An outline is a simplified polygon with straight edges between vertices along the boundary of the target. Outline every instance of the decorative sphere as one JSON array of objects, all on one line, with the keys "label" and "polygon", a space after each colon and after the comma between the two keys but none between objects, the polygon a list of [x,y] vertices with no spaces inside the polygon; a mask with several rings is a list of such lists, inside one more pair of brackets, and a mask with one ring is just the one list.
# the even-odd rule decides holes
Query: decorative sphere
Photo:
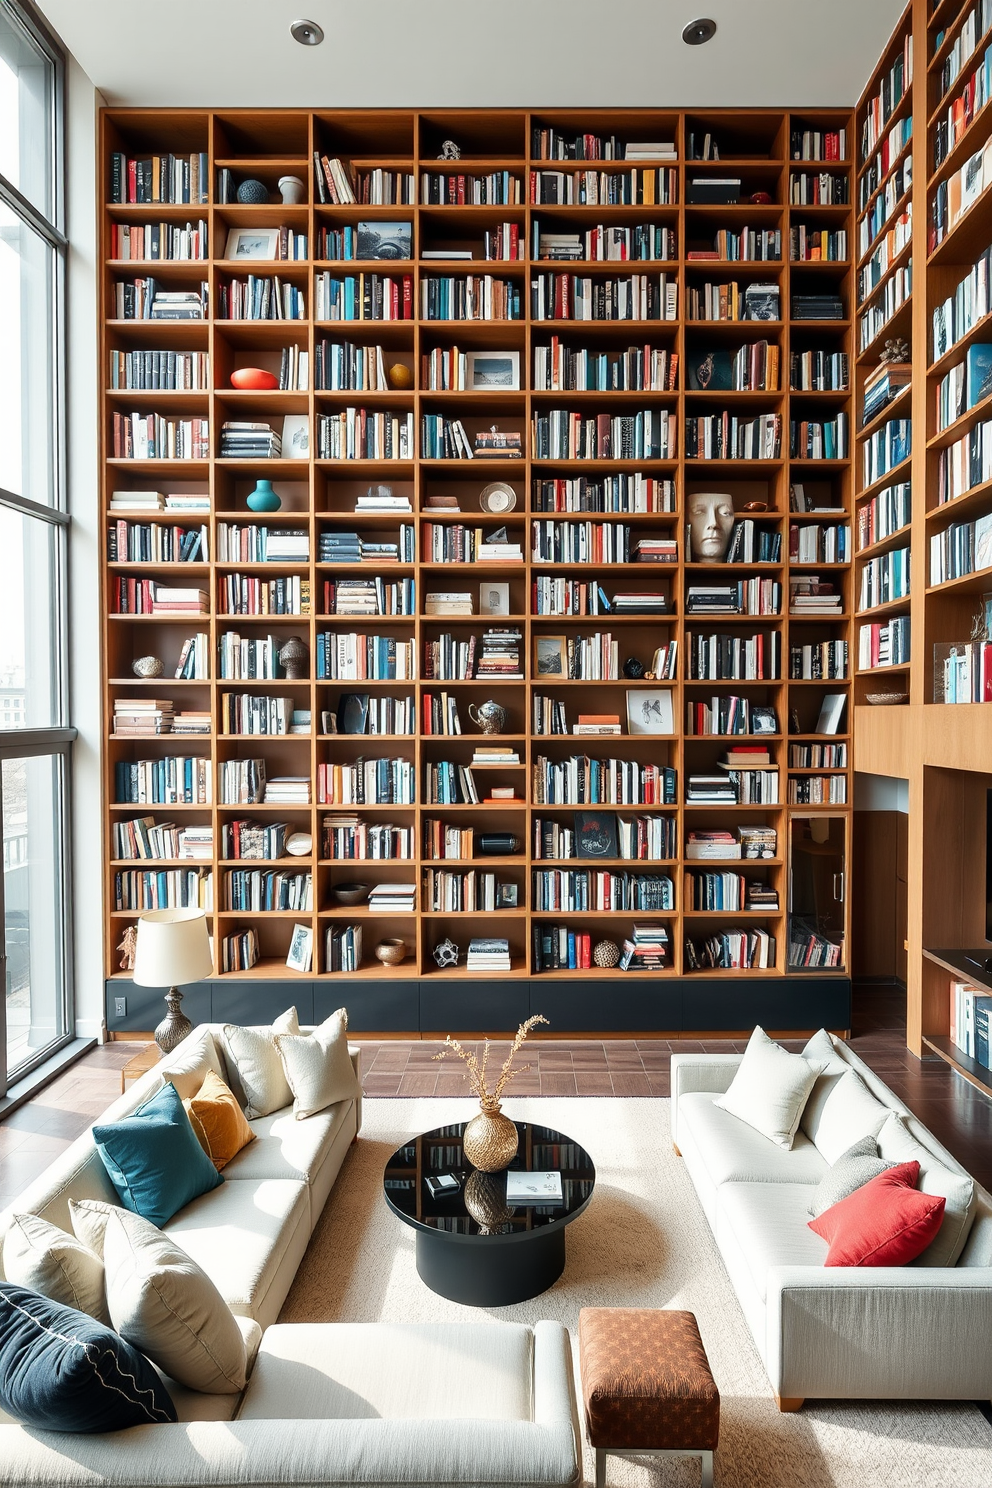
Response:
[{"label": "decorative sphere", "polygon": [[249,178],[241,183],[237,189],[237,199],[239,203],[250,205],[266,204],[269,200],[269,192],[262,182],[254,178]]},{"label": "decorative sphere", "polygon": [[387,375],[390,386],[398,390],[407,390],[413,386],[413,375],[411,369],[402,362],[394,362],[388,369]]},{"label": "decorative sphere", "polygon": [[286,837],[285,848],[287,853],[294,856],[308,856],[312,849],[312,835],[304,832],[295,832]]},{"label": "decorative sphere", "polygon": [[623,672],[625,677],[631,680],[639,680],[643,678],[645,673],[645,668],[641,662],[635,657],[628,657],[623,664]]},{"label": "decorative sphere", "polygon": [[254,489],[246,498],[246,503],[249,509],[256,512],[273,512],[281,509],[281,497],[274,491],[271,480],[259,478]]},{"label": "decorative sphere", "polygon": [[246,367],[234,370],[231,375],[230,381],[233,388],[246,391],[279,390],[279,380],[277,376],[267,370],[256,367]]},{"label": "decorative sphere", "polygon": [[164,665],[161,659],[152,655],[137,658],[132,664],[132,670],[137,677],[144,679],[152,679],[161,676],[164,671]]},{"label": "decorative sphere", "polygon": [[594,948],[592,958],[595,966],[605,969],[612,969],[618,965],[620,957],[620,952],[616,943],[610,940],[604,940],[597,943]]},{"label": "decorative sphere", "polygon": [[773,199],[770,193],[764,190],[760,190],[753,193],[750,198],[750,202],[754,204],[771,204]]}]

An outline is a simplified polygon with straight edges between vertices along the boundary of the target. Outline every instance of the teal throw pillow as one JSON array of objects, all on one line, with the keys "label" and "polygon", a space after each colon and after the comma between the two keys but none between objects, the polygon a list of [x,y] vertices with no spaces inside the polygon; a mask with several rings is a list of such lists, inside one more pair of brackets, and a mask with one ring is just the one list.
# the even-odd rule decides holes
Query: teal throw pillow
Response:
[{"label": "teal throw pillow", "polygon": [[93,1126],[94,1142],[123,1206],[161,1228],[175,1213],[197,1197],[219,1185],[223,1179],[197,1140],[177,1090],[168,1082],[131,1115],[109,1124]]}]

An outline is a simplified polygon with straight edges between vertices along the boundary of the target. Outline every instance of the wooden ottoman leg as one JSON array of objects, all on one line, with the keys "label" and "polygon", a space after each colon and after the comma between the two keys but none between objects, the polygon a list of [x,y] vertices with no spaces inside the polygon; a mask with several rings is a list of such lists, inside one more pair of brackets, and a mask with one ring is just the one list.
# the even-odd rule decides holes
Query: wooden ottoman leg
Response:
[{"label": "wooden ottoman leg", "polygon": [[595,1460],[595,1488],[605,1488],[605,1480],[606,1452],[604,1448],[594,1448]]},{"label": "wooden ottoman leg", "polygon": [[713,1488],[713,1452],[709,1450],[701,1452],[701,1488]]},{"label": "wooden ottoman leg", "polygon": [[799,1411],[802,1407],[804,1403],[804,1397],[783,1397],[776,1395],[775,1399],[780,1412],[785,1413],[793,1413]]}]

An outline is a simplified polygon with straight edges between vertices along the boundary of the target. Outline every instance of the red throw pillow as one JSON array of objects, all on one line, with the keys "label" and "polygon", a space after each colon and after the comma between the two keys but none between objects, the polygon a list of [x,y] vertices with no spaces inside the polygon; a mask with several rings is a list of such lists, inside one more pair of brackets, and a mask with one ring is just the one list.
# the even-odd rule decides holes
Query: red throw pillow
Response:
[{"label": "red throw pillow", "polygon": [[908,1161],[883,1172],[808,1223],[810,1227],[830,1244],[824,1266],[899,1266],[909,1263],[921,1254],[936,1236],[943,1219],[945,1198],[916,1190],[920,1167],[918,1161]]}]

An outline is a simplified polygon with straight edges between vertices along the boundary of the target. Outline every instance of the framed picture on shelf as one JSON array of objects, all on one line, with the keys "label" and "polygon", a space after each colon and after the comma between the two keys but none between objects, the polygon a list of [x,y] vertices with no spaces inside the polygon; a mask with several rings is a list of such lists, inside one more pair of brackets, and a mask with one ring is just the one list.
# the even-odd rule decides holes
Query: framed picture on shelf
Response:
[{"label": "framed picture on shelf", "polygon": [[674,718],[671,689],[647,689],[628,690],[626,696],[628,731],[631,735],[640,734],[671,734],[674,730]]},{"label": "framed picture on shelf", "polygon": [[409,260],[412,255],[412,221],[359,221],[357,231],[357,259],[382,260]]},{"label": "framed picture on shelf", "polygon": [[307,459],[309,455],[309,416],[305,414],[289,414],[284,417],[282,440],[282,459]]},{"label": "framed picture on shelf", "polygon": [[509,883],[499,883],[497,890],[497,909],[516,909],[518,905],[518,885]]},{"label": "framed picture on shelf", "polygon": [[535,666],[537,676],[547,676],[568,677],[567,651],[567,638],[563,636],[538,636],[535,641]]},{"label": "framed picture on shelf", "polygon": [[520,352],[502,351],[468,353],[466,358],[467,366],[466,373],[467,389],[473,391],[515,391],[520,389]]},{"label": "framed picture on shelf", "polygon": [[753,706],[751,710],[751,731],[755,734],[774,734],[778,732],[778,720],[774,708],[766,706]]},{"label": "framed picture on shelf", "polygon": [[509,586],[508,582],[481,582],[479,593],[479,614],[484,615],[509,615],[510,611]]},{"label": "framed picture on shelf", "polygon": [[574,823],[576,856],[581,859],[618,858],[617,821],[616,814],[612,812],[588,811],[574,813]]},{"label": "framed picture on shelf", "polygon": [[823,700],[816,727],[814,732],[818,734],[834,734],[838,732],[846,701],[846,694],[826,694]]},{"label": "framed picture on shelf", "polygon": [[313,933],[310,927],[295,923],[286,962],[288,968],[301,973],[306,973],[311,971],[313,943]]},{"label": "framed picture on shelf", "polygon": [[228,233],[225,256],[229,260],[274,260],[278,257],[280,233],[278,228],[231,228]]}]

